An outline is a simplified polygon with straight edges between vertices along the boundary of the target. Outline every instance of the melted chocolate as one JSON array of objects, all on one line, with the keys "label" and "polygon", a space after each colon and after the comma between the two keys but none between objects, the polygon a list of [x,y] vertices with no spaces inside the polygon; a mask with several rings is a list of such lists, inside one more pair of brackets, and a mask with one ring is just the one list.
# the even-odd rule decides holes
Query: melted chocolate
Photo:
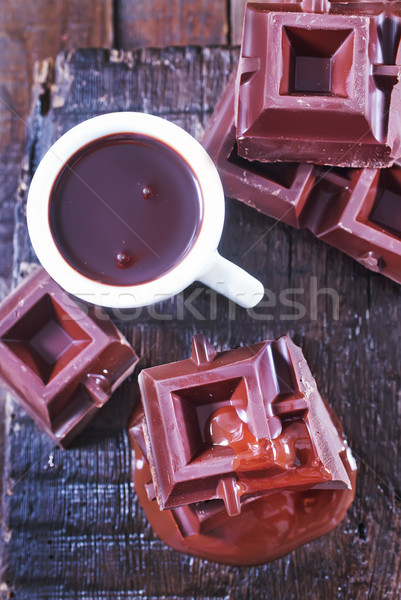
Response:
[{"label": "melted chocolate", "polygon": [[49,219],[55,242],[66,260],[79,272],[91,279],[112,285],[130,285],[144,283],[160,277],[179,263],[192,246],[199,232],[202,214],[202,202],[200,189],[196,177],[184,158],[167,145],[154,138],[126,133],[106,136],[88,144],[75,153],[62,168],[54,184],[49,209]]},{"label": "melted chocolate", "polygon": [[137,410],[130,423],[130,434],[135,452],[135,488],[152,525],[164,541],[175,548],[202,557],[232,564],[254,564],[271,560],[316,537],[328,532],[340,522],[353,499],[356,473],[354,463],[338,424],[320,396],[302,353],[287,337],[217,354],[202,334],[194,337],[191,359],[143,370],[139,377],[144,412]]},{"label": "melted chocolate", "polygon": [[161,511],[155,499],[149,498],[148,489],[152,479],[143,437],[143,414],[140,408],[131,423],[130,436],[134,451],[133,472],[135,489],[148,520],[155,531],[164,542],[176,550],[225,564],[252,565],[271,561],[310,541],[328,533],[342,521],[354,498],[356,477],[356,469],[345,439],[340,456],[351,483],[352,489],[324,489],[284,490],[254,497],[244,503],[240,514],[228,517],[223,501],[212,500]]}]

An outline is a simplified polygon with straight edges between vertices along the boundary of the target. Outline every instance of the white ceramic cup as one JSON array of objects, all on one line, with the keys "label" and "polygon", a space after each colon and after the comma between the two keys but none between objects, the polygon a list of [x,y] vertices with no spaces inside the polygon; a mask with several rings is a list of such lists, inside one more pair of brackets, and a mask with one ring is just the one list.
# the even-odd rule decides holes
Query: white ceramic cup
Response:
[{"label": "white ceramic cup", "polygon": [[[148,114],[129,112],[119,112],[101,115],[78,124],[57,140],[42,159],[34,175],[28,195],[27,212],[28,228],[32,244],[40,262],[54,280],[67,291],[84,300],[97,305],[115,308],[131,308],[149,305],[176,295],[195,281],[200,281],[244,307],[253,307],[263,298],[264,285],[241,268],[222,257],[217,250],[223,228],[225,209],[223,188],[216,168],[208,154],[194,138],[178,126],[164,119]],[[54,241],[49,222],[49,205],[53,185],[60,171],[71,156],[85,145],[104,136],[126,132],[150,136],[166,144],[184,158],[191,168],[199,184],[203,206],[203,216],[199,233],[191,248],[176,266],[158,278],[148,282],[129,286],[110,285],[90,279],[79,272],[67,262]]]}]

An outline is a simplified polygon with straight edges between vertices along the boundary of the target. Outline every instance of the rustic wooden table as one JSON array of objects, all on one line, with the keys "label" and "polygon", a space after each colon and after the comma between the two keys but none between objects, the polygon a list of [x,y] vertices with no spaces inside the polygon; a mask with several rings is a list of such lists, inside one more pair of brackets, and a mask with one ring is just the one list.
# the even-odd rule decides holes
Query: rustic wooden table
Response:
[{"label": "rustic wooden table", "polygon": [[[401,313],[401,287],[373,273],[303,231],[295,231],[227,198],[227,220],[221,246],[222,253],[260,277],[269,291],[269,303],[252,312],[230,306],[226,298],[216,297],[203,287],[194,285],[184,293],[156,308],[164,316],[157,320],[147,310],[112,317],[141,355],[140,368],[188,357],[192,333],[204,331],[219,350],[274,337],[288,331],[303,349],[320,389],[339,414],[360,466],[356,499],[344,522],[332,533],[273,563],[253,568],[226,567],[182,555],[166,547],[151,531],[136,498],[132,484],[130,451],[125,424],[139,396],[135,375],[129,379],[70,450],[61,452],[12,401],[7,403],[3,519],[3,580],[0,597],[22,600],[116,600],[140,598],[254,599],[267,598],[277,600],[396,599],[401,597],[400,519],[401,515],[401,394],[399,326]],[[42,62],[35,83],[36,100],[28,123],[28,140],[23,166],[14,233],[14,282],[36,262],[26,232],[25,215],[26,189],[39,160],[51,143],[72,125],[95,114],[119,110],[137,110],[162,115],[199,137],[237,59],[238,50],[219,47],[185,47],[124,52],[100,50],[60,54],[55,62]],[[283,302],[283,290],[304,307],[290,307]],[[338,315],[332,306],[337,293],[339,302]]]}]

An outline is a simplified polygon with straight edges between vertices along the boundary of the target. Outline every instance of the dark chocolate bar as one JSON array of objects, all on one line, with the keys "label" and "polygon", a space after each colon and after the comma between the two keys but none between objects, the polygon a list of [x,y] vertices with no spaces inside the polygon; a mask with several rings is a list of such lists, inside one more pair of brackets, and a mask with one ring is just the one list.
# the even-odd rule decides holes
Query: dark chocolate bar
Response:
[{"label": "dark chocolate bar", "polygon": [[17,287],[0,305],[0,376],[32,418],[55,442],[64,448],[81,431],[108,400],[117,387],[132,373],[138,360],[134,350],[105,314],[77,303],[70,297],[49,276],[44,269],[38,268]]},{"label": "dark chocolate bar", "polygon": [[208,122],[201,142],[217,166],[223,185],[225,193],[230,197],[237,199],[268,215],[285,222],[295,227],[299,227],[299,217],[314,182],[314,166],[310,164],[292,163],[263,163],[256,161],[249,161],[239,156],[236,139],[236,132],[234,111],[235,81],[236,72],[233,72],[220,100]]},{"label": "dark chocolate bar", "polygon": [[216,164],[227,195],[244,202],[262,212],[297,228],[308,228],[318,237],[350,255],[368,268],[401,283],[401,162],[385,169],[325,167],[303,163],[267,163],[247,160],[238,156],[235,129],[234,106],[234,82],[232,77],[207,126],[202,143]]},{"label": "dark chocolate bar", "polygon": [[229,516],[241,512],[241,500],[253,495],[280,489],[350,487],[348,476],[339,457],[342,445],[301,352],[287,336],[272,342],[266,342],[217,354],[203,335],[193,337],[192,358],[179,362],[143,370],[138,376],[145,416],[145,434],[156,497],[161,509],[215,499],[223,500]]},{"label": "dark chocolate bar", "polygon": [[305,1],[301,2],[266,3],[262,4],[248,3],[246,8],[241,56],[238,71],[236,105],[238,154],[249,160],[265,161],[308,162],[349,167],[389,167],[401,154],[401,55],[399,51],[401,9],[398,2],[382,3],[364,2],[338,3]]}]

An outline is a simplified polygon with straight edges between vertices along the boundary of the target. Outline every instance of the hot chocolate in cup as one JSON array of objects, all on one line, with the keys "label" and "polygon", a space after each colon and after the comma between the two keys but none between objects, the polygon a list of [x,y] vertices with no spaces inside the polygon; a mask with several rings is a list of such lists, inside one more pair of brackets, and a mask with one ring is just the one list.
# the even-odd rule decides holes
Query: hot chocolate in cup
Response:
[{"label": "hot chocolate in cup", "polygon": [[264,292],[263,284],[241,268],[222,257],[217,250],[224,223],[224,193],[216,167],[201,145],[191,136],[177,125],[155,116],[141,113],[121,112],[98,116],[81,123],[64,134],[48,151],[38,166],[29,190],[27,210],[28,228],[32,243],[39,260],[52,278],[68,292],[86,301],[106,307],[129,308],[149,305],[174,296],[196,280],[202,282],[244,307],[252,307],[260,301]]}]

